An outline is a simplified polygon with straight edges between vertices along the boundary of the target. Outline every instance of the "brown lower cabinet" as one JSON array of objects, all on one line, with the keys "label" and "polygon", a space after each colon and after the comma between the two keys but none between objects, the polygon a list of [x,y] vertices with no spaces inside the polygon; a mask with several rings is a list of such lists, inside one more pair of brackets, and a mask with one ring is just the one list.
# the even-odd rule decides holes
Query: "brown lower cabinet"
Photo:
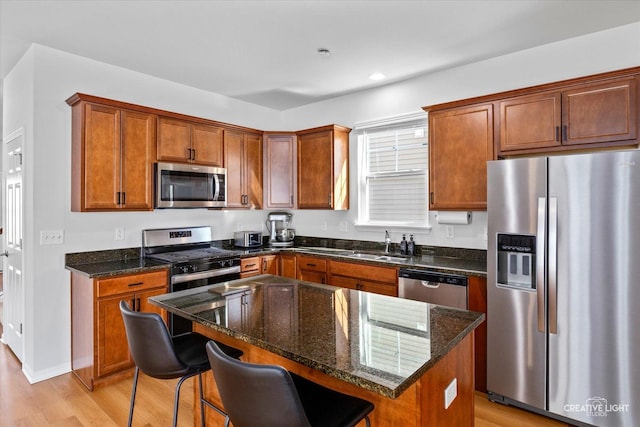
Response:
[{"label": "brown lower cabinet", "polygon": [[325,284],[327,283],[327,259],[323,258],[303,255],[298,255],[296,260],[297,268],[297,279],[316,283]]},{"label": "brown lower cabinet", "polygon": [[398,274],[398,269],[394,267],[381,267],[363,264],[338,261],[329,261],[328,276],[328,284],[335,286],[375,293],[392,296],[398,296],[397,280]]},{"label": "brown lower cabinet", "polygon": [[278,263],[278,255],[264,255],[262,256],[250,257],[241,259],[241,278],[255,276],[261,274],[271,274],[275,275],[279,274]]},{"label": "brown lower cabinet", "polygon": [[134,364],[129,352],[123,320],[119,308],[120,301],[125,299],[135,311],[156,312],[166,320],[167,312],[147,302],[148,297],[164,294],[168,289],[168,270],[160,270],[152,272],[95,279],[76,273],[71,274],[71,283],[72,371],[81,382],[90,390],[104,383],[116,381],[131,374]]}]

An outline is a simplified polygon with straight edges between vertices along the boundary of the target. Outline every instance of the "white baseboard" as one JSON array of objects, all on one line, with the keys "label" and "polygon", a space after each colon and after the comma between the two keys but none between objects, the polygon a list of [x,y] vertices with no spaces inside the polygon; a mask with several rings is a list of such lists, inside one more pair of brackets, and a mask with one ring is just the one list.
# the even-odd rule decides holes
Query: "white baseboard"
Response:
[{"label": "white baseboard", "polygon": [[42,381],[64,374],[71,372],[71,367],[70,363],[64,363],[57,366],[52,367],[41,371],[35,372],[23,363],[22,371],[25,376],[31,385],[32,384]]}]

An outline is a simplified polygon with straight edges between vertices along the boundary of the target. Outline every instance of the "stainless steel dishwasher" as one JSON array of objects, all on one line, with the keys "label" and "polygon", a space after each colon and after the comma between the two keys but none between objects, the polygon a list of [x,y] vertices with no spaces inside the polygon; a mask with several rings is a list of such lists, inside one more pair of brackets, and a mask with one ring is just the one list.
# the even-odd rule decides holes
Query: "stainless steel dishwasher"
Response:
[{"label": "stainless steel dishwasher", "polygon": [[410,299],[440,305],[463,309],[467,309],[467,277],[462,275],[448,274],[422,270],[408,269],[399,269],[399,298]]}]

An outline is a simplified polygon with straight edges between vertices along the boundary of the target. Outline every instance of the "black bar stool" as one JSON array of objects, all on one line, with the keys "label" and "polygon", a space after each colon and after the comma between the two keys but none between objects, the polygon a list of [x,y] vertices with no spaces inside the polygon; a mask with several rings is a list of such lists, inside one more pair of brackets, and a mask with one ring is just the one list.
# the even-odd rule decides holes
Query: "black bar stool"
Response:
[{"label": "black bar stool", "polygon": [[[130,352],[135,364],[135,370],[131,398],[128,426],[132,425],[134,406],[139,372],[140,370],[151,377],[161,379],[171,379],[180,378],[176,387],[174,404],[173,427],[177,425],[180,389],[183,382],[190,377],[199,375],[201,412],[202,426],[204,427],[204,405],[209,406],[227,418],[227,414],[203,398],[202,373],[210,370],[210,364],[207,356],[206,345],[210,339],[198,333],[190,332],[171,337],[162,317],[155,313],[148,313],[132,311],[124,300],[119,303],[123,318]],[[225,354],[232,358],[238,358],[243,355],[242,351],[225,345],[221,343],[217,343]]]},{"label": "black bar stool", "polygon": [[247,363],[229,357],[215,341],[208,341],[206,348],[216,383],[224,408],[228,415],[225,426],[229,426],[229,421],[236,427],[350,427],[365,419],[366,425],[370,425],[368,414],[375,408],[372,403],[356,397],[337,392],[294,374],[279,366]]}]

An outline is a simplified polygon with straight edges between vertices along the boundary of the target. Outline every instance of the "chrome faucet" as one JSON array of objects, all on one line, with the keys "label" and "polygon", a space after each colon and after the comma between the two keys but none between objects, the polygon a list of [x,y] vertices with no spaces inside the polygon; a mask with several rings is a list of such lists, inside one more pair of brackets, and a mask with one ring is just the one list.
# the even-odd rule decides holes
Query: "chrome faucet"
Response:
[{"label": "chrome faucet", "polygon": [[387,229],[385,232],[385,253],[389,254],[389,247],[391,243],[391,239]]}]

